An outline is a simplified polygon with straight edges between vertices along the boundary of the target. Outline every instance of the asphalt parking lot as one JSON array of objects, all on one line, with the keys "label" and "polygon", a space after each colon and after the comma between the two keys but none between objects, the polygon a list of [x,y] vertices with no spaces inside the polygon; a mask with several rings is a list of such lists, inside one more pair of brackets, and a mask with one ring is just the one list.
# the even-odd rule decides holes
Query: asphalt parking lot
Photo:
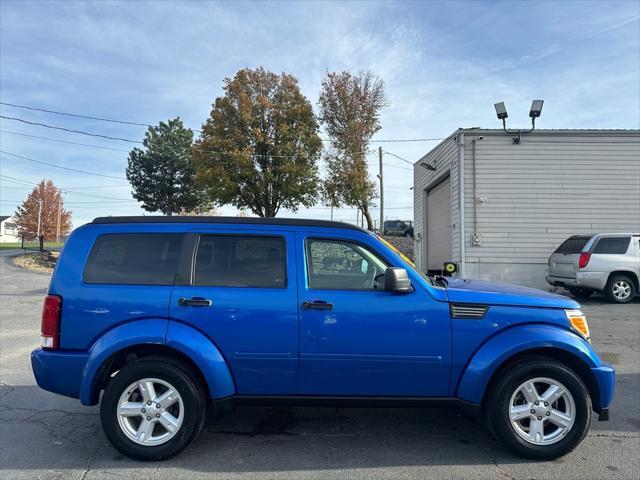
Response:
[{"label": "asphalt parking lot", "polygon": [[601,296],[591,299],[584,304],[595,347],[618,370],[618,391],[609,422],[594,421],[590,432],[580,447],[569,455],[552,462],[531,462],[514,457],[497,443],[480,424],[449,410],[316,408],[296,409],[243,407],[216,423],[209,424],[188,450],[176,458],[160,463],[142,463],[127,459],[112,448],[102,433],[96,407],[84,407],[77,401],[40,390],[35,384],[30,368],[29,353],[39,342],[40,309],[50,276],[23,271],[13,265],[10,252],[3,251],[0,256],[0,477],[8,479],[38,478],[49,479],[177,479],[220,478],[301,479],[312,478],[335,479],[370,478],[383,479],[440,478],[543,479],[640,478],[640,299],[629,305],[610,305]]}]

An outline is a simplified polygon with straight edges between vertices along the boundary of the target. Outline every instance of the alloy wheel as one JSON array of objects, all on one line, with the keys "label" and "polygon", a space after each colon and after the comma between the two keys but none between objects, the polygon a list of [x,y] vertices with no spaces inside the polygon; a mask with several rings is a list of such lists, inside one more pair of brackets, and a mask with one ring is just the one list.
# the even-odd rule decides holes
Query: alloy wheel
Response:
[{"label": "alloy wheel", "polygon": [[631,294],[632,288],[628,281],[624,280],[618,280],[613,284],[612,288],[612,292],[615,298],[622,301],[628,299]]},{"label": "alloy wheel", "polygon": [[118,424],[125,435],[131,440],[141,445],[148,446],[156,446],[167,442],[179,431],[184,419],[184,406],[182,398],[177,390],[166,381],[155,378],[144,378],[129,385],[124,391],[118,400],[117,409]]},{"label": "alloy wheel", "polygon": [[536,445],[550,445],[556,443],[566,436],[574,425],[576,414],[576,408],[574,400],[568,389],[558,381],[543,377],[538,377],[526,381],[517,388],[511,398],[508,412],[511,424],[516,433],[527,442]]}]

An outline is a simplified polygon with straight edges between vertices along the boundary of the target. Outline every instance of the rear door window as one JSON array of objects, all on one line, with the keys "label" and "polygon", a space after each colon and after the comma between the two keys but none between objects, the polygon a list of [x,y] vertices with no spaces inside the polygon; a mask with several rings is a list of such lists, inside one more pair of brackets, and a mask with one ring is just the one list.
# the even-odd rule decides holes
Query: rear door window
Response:
[{"label": "rear door window", "polygon": [[563,254],[579,254],[583,249],[591,237],[587,236],[574,236],[566,240],[558,247],[554,253]]},{"label": "rear door window", "polygon": [[266,288],[286,288],[286,255],[285,242],[282,237],[257,236],[215,235],[202,235],[198,244],[194,272],[194,285],[203,286],[243,287]]},{"label": "rear door window", "polygon": [[184,235],[180,234],[106,234],[98,237],[92,248],[82,277],[86,283],[99,284],[163,285],[172,285],[176,276],[178,263]]},{"label": "rear door window", "polygon": [[592,253],[597,254],[626,254],[630,241],[630,237],[604,237],[599,240],[595,246]]}]

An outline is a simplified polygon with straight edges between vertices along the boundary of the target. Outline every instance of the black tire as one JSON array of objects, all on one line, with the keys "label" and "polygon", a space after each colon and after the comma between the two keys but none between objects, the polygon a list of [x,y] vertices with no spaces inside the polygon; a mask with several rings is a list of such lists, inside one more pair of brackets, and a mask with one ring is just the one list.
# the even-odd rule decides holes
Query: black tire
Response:
[{"label": "black tire", "polygon": [[[628,303],[632,301],[636,293],[635,285],[632,279],[626,275],[612,275],[609,279],[605,288],[605,294],[610,301],[616,303]],[[630,294],[625,298],[620,298],[619,294],[616,294],[616,287],[622,286],[621,284],[629,288]]]},{"label": "black tire", "polygon": [[[202,428],[205,420],[205,408],[206,404],[205,395],[196,377],[188,366],[177,360],[167,357],[160,357],[154,356],[141,359],[125,365],[107,385],[103,394],[100,407],[101,424],[104,432],[110,442],[118,451],[127,456],[138,460],[149,461],[156,461],[166,459],[176,455],[190,444]],[[127,436],[119,425],[117,413],[118,409],[118,402],[125,389],[135,382],[145,378],[154,378],[165,381],[175,388],[180,395],[184,406],[184,418],[176,434],[164,443],[152,446],[147,446],[136,443]]]},{"label": "black tire", "polygon": [[[568,453],[578,446],[586,435],[591,424],[592,404],[589,392],[579,377],[570,369],[563,364],[549,358],[536,356],[526,358],[502,370],[499,377],[492,387],[485,409],[489,422],[491,430],[502,444],[515,453],[526,458],[540,460],[557,458]],[[537,445],[524,440],[516,431],[511,423],[509,414],[511,398],[518,388],[529,379],[533,379],[538,377],[545,377],[558,382],[565,386],[573,398],[575,405],[575,417],[574,424],[566,435],[555,443],[547,445]]]},{"label": "black tire", "polygon": [[593,293],[593,290],[586,289],[582,288],[569,288],[568,290],[572,296],[578,299],[586,299],[590,297]]}]

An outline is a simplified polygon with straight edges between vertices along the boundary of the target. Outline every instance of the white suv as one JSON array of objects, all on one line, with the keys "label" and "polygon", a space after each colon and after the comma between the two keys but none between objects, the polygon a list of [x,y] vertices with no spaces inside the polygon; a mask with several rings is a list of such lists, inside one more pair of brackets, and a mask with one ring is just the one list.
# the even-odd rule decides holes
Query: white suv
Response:
[{"label": "white suv", "polygon": [[602,291],[612,301],[618,303],[629,303],[640,289],[640,234],[622,233],[608,233],[592,235],[576,235],[565,240],[549,258],[546,280],[550,285],[566,287],[575,297],[586,298],[595,291]]}]

